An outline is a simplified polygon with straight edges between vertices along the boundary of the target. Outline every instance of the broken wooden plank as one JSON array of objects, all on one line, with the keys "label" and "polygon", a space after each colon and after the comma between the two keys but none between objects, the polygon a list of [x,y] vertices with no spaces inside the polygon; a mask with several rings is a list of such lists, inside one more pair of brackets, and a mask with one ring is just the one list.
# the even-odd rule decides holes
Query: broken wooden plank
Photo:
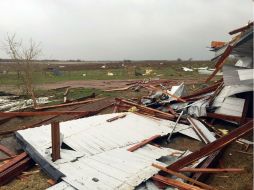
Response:
[{"label": "broken wooden plank", "polygon": [[12,166],[19,162],[19,161],[24,159],[24,158],[28,157],[27,153],[25,152],[22,153],[18,155],[14,158],[5,164],[0,167],[0,173]]},{"label": "broken wooden plank", "polygon": [[206,156],[218,150],[219,150],[232,142],[238,139],[244,135],[252,131],[253,129],[253,120],[245,124],[234,130],[228,134],[222,137],[211,143],[206,145],[199,150],[188,155],[178,160],[169,166],[168,168],[173,170],[177,171],[182,168],[192,163],[197,160]]},{"label": "broken wooden plank", "polygon": [[242,121],[242,117],[236,116],[227,115],[223,114],[215,113],[207,113],[207,116],[206,117],[217,119],[226,120],[233,121],[239,123]]},{"label": "broken wooden plank", "polygon": [[[34,165],[34,164],[33,160],[29,157],[26,157],[22,159],[17,161],[17,162],[9,167],[5,170],[1,172],[0,173],[0,185],[3,185],[7,183],[17,176],[21,174],[21,173],[29,168]],[[10,162],[6,163],[9,164],[9,163]]]},{"label": "broken wooden plank", "polygon": [[0,144],[0,151],[1,151],[10,157],[12,157],[16,155],[16,154],[6,147]]},{"label": "broken wooden plank", "polygon": [[[53,116],[43,120],[29,125],[23,126],[19,127],[21,128],[5,131],[1,131],[0,134],[0,135],[7,134],[14,132],[18,130],[32,128],[38,126],[51,120],[55,119],[60,115],[55,115]],[[87,111],[82,114],[81,114],[70,119],[68,120],[76,119],[81,117],[92,116],[97,114],[106,109],[108,109],[108,108],[113,106],[114,104],[112,103],[110,104],[105,106],[97,110],[93,111]],[[72,111],[80,108],[81,107],[83,106],[81,105],[77,107],[69,110],[70,111]]]},{"label": "broken wooden plank", "polygon": [[88,113],[87,111],[48,111],[46,112],[0,112],[0,116],[23,116],[21,117],[30,116],[39,116],[56,115],[80,115]]},{"label": "broken wooden plank", "polygon": [[197,173],[195,172],[208,173],[235,173],[242,172],[245,170],[242,168],[183,168],[178,171],[180,172],[188,172],[195,173],[193,172]]},{"label": "broken wooden plank", "polygon": [[234,46],[230,44],[229,44],[226,49],[217,62],[215,66],[216,68],[211,75],[207,78],[205,82],[207,83],[208,82],[212,79],[223,66],[227,57],[229,56],[232,51]]},{"label": "broken wooden plank", "polygon": [[123,99],[117,98],[115,98],[116,101],[122,103],[129,105],[134,106],[138,109],[144,112],[149,113],[154,115],[156,114],[164,118],[165,119],[174,119],[175,117],[174,115],[167,113],[151,108],[137,104],[133,102],[128,101]]},{"label": "broken wooden plank", "polygon": [[208,87],[202,89],[198,89],[198,90],[194,92],[190,95],[182,97],[182,99],[186,100],[187,101],[188,101],[193,98],[196,97],[202,96],[203,95],[214,91],[220,86],[221,82],[217,82],[219,83],[215,83],[215,84]]},{"label": "broken wooden plank", "polygon": [[[214,166],[221,155],[222,150],[217,150],[219,151],[214,152],[206,158],[204,162],[199,166],[199,168],[203,168],[212,167]],[[198,173],[194,173],[192,177],[195,180],[201,181],[206,179],[207,173],[197,172]]]},{"label": "broken wooden plank", "polygon": [[146,139],[139,143],[127,149],[128,151],[133,152],[138,149],[142,147],[156,139],[162,136],[160,135],[155,135],[151,137],[147,139]]},{"label": "broken wooden plank", "polygon": [[167,173],[175,176],[185,180],[193,183],[205,189],[215,190],[216,188],[213,187],[204,183],[198,181],[188,177],[182,174],[171,170],[166,168],[166,167],[161,166],[157,164],[154,164],[153,162],[152,166],[154,166],[154,167],[163,171]]},{"label": "broken wooden plank", "polygon": [[106,98],[96,98],[98,99],[87,100],[76,102],[74,102],[62,104],[47,106],[40,107],[36,107],[35,110],[41,110],[45,109],[56,108],[70,106],[84,104],[93,102],[105,99]]},{"label": "broken wooden plank", "polygon": [[243,31],[248,29],[253,26],[253,22],[252,22],[247,25],[236,29],[229,32],[230,35],[232,35]]},{"label": "broken wooden plank", "polygon": [[167,185],[168,185],[179,188],[183,190],[203,190],[203,189],[196,186],[195,186],[181,182],[177,180],[168,178],[160,175],[156,175],[152,177],[153,180],[161,182]]}]

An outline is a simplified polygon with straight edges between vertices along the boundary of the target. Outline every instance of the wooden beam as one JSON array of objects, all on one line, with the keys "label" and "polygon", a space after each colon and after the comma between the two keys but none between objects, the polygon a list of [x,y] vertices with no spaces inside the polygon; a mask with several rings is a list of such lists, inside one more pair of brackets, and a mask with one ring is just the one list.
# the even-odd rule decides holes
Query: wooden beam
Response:
[{"label": "wooden beam", "polygon": [[151,137],[147,139],[146,139],[139,143],[127,149],[128,151],[133,152],[138,149],[142,147],[156,139],[162,136],[160,135],[155,135]]},{"label": "wooden beam", "polygon": [[208,82],[212,79],[223,66],[227,57],[229,56],[232,51],[234,46],[229,44],[226,49],[217,62],[215,66],[216,68],[212,74],[207,78],[205,82],[207,83]]},{"label": "wooden beam", "polygon": [[248,29],[253,26],[253,22],[252,22],[247,25],[236,29],[229,32],[230,35],[232,35],[243,31],[247,29]]},{"label": "wooden beam", "polygon": [[10,157],[12,157],[16,155],[16,154],[6,147],[0,144],[0,151],[1,151]]},{"label": "wooden beam", "polygon": [[175,176],[188,181],[193,183],[205,189],[211,190],[215,190],[216,188],[213,187],[201,182],[197,181],[182,174],[171,170],[166,168],[166,167],[161,166],[157,164],[154,164],[153,162],[152,166],[154,166],[154,167],[163,171],[167,173]]},{"label": "wooden beam", "polygon": [[21,174],[21,173],[29,168],[34,165],[34,161],[29,157],[25,157],[24,159],[20,160],[16,163],[13,165],[12,165],[5,170],[1,172],[0,173],[0,186],[5,184],[12,180],[13,179],[17,176]]},{"label": "wooden beam", "polygon": [[207,93],[213,92],[214,91],[220,86],[221,82],[217,82],[219,83],[215,83],[215,84],[208,87],[201,89],[197,89],[199,90],[195,91],[190,95],[182,97],[182,99],[185,99],[186,101],[190,100],[195,97],[197,97],[203,95]]},{"label": "wooden beam", "polygon": [[192,153],[178,160],[166,168],[168,168],[172,170],[177,171],[182,168],[210,154],[216,151],[221,149],[227,145],[240,138],[246,134],[253,131],[253,120],[235,129],[228,134],[216,140],[211,143],[204,146],[199,150]]},{"label": "wooden beam", "polygon": [[128,101],[123,99],[117,98],[115,98],[116,101],[122,103],[129,105],[134,106],[138,109],[144,112],[149,113],[154,115],[156,114],[160,116],[164,117],[164,119],[175,119],[175,116],[171,114],[167,113],[151,108],[137,104],[133,102]]},{"label": "wooden beam", "polygon": [[[55,119],[60,115],[55,115],[52,117],[53,116],[46,118],[48,119],[45,119],[41,121],[28,125],[24,126],[19,127],[21,128],[6,131],[2,131],[1,130],[0,135],[4,134],[8,134],[18,130],[23,129],[32,128],[38,126],[42,124],[50,121],[51,120]],[[93,111],[89,111],[83,112],[83,114],[76,116],[75,116],[68,120],[76,119],[81,117],[92,116],[97,114],[106,109],[108,109],[108,108],[113,106],[114,105],[113,103],[108,105],[107,105],[97,110]],[[70,111],[72,111],[81,108],[79,107],[83,107],[81,106],[83,105],[79,106],[69,110]]]},{"label": "wooden beam", "polygon": [[47,106],[40,107],[36,107],[35,110],[43,110],[45,109],[56,108],[70,106],[84,104],[93,102],[105,99],[106,98],[96,98],[98,99],[84,100],[85,101],[74,102],[62,104]]},{"label": "wooden beam", "polygon": [[0,112],[0,116],[19,116],[23,117],[30,116],[40,116],[57,115],[80,115],[88,113],[87,111],[55,111],[45,112],[41,111],[43,112]]},{"label": "wooden beam", "polygon": [[233,121],[239,123],[241,122],[242,118],[243,117],[235,116],[227,115],[223,114],[213,113],[207,113],[207,116],[206,117],[217,119],[226,120]]},{"label": "wooden beam", "polygon": [[60,159],[60,131],[59,122],[52,122],[51,125],[51,129],[52,145],[52,160],[53,162],[59,159]]},{"label": "wooden beam", "polygon": [[208,173],[237,173],[242,172],[245,170],[242,168],[183,168],[178,171],[180,172],[188,172],[195,173],[193,172],[197,173],[195,172]]},{"label": "wooden beam", "polygon": [[[219,159],[220,155],[221,157],[221,152],[223,151],[219,150],[215,152],[214,152],[206,158],[204,162],[203,161],[199,167],[200,168],[202,168],[213,167]],[[207,173],[196,172],[198,173],[194,173],[192,177],[195,180],[201,181],[205,179],[206,179]]]},{"label": "wooden beam", "polygon": [[18,155],[14,158],[5,164],[0,167],[0,173],[12,166],[16,164],[23,159],[29,156],[26,154],[28,153],[24,152]]},{"label": "wooden beam", "polygon": [[152,177],[153,180],[161,182],[167,185],[168,185],[179,188],[182,190],[205,190],[201,188],[199,188],[199,187],[184,183],[177,180],[168,178],[160,175],[156,175]]}]

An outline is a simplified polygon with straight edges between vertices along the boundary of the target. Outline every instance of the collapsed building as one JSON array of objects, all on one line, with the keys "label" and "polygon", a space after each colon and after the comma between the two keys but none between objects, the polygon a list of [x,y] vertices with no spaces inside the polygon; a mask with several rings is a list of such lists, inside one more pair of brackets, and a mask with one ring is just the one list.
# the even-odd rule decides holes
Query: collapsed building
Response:
[{"label": "collapsed building", "polygon": [[[254,143],[242,137],[253,131],[253,41],[253,22],[247,25],[229,33],[237,35],[229,42],[212,42],[212,49],[217,54],[213,60],[217,63],[212,73],[205,82],[209,82],[222,68],[223,72],[223,78],[190,94],[186,90],[184,83],[174,86],[169,89],[159,81],[154,84],[142,81],[134,83],[131,87],[148,89],[151,93],[137,101],[116,98],[114,103],[106,106],[102,109],[90,112],[69,110],[61,111],[44,111],[52,108],[68,106],[68,104],[36,108],[34,112],[1,112],[0,116],[52,115],[71,114],[76,115],[72,120],[64,122],[53,122],[44,126],[42,120],[35,125],[26,126],[21,130],[15,131],[16,137],[24,152],[17,155],[1,145],[0,150],[9,156],[8,161],[0,166],[0,185],[5,184],[35,163],[56,183],[48,189],[134,189],[143,190],[172,189],[191,189],[195,190],[216,188],[202,182],[201,178],[205,173],[214,172],[241,172],[242,168],[211,168],[213,163],[218,157],[225,146],[233,142],[250,146]],[[191,152],[187,149],[183,151],[164,146],[171,143],[171,138],[177,138],[177,134],[181,134],[204,144],[198,151]],[[213,127],[211,119],[217,119],[236,124],[235,129],[225,134]],[[96,115],[108,107],[113,107],[113,113],[100,115]],[[231,55],[238,60],[233,64],[226,64],[226,59]],[[125,90],[129,88],[125,87],[120,90]],[[81,103],[89,103],[85,101]]]}]

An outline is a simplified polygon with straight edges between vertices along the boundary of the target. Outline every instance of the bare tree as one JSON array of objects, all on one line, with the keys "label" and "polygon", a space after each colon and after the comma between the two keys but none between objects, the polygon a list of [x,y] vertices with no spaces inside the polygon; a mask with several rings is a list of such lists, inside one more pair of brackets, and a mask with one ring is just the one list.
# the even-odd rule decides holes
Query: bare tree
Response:
[{"label": "bare tree", "polygon": [[33,69],[32,65],[37,56],[41,53],[40,46],[40,45],[36,43],[31,39],[27,47],[24,46],[21,40],[19,41],[16,40],[16,35],[14,34],[12,35],[7,35],[5,47],[6,52],[10,57],[17,65],[17,71],[18,79],[21,80],[25,88],[25,92],[30,95],[33,101],[35,108],[37,105],[36,100],[34,92],[34,86],[32,77]]}]

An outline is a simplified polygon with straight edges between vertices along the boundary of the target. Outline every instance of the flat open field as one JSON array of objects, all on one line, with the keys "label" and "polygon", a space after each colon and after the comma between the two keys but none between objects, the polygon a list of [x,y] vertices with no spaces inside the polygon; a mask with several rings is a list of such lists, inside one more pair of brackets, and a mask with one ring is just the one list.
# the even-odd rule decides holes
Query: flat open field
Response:
[{"label": "flat open field", "polygon": [[[182,82],[196,83],[198,82],[202,83],[207,77],[207,75],[200,75],[196,69],[194,68],[205,67],[213,68],[214,63],[209,61],[130,61],[124,61],[120,62],[97,62],[93,63],[89,62],[38,62],[32,63],[31,71],[32,73],[32,84],[33,82],[36,91],[47,90],[64,87],[65,86],[103,89],[117,88],[123,84],[128,83],[134,80],[140,80],[152,78],[153,79],[167,79]],[[22,70],[22,67],[12,62],[0,62],[0,91],[19,93],[19,88],[22,83],[22,79],[17,75],[18,69]],[[194,72],[183,71],[182,67],[186,67],[194,69]]]}]

